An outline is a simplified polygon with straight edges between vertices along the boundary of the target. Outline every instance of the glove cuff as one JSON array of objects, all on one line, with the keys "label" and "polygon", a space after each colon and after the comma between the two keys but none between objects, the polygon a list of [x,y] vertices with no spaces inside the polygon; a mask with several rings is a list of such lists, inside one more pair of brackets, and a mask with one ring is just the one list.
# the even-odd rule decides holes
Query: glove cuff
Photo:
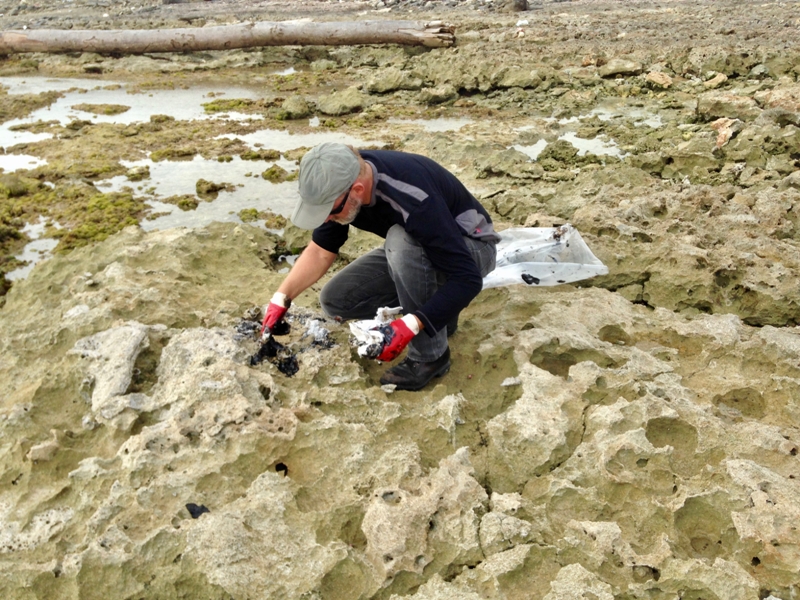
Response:
[{"label": "glove cuff", "polygon": [[418,321],[416,317],[412,314],[407,314],[401,319],[414,335],[418,334],[420,330]]},{"label": "glove cuff", "polygon": [[281,292],[276,292],[273,296],[270,302],[277,305],[288,309],[291,304],[291,299],[285,294]]}]

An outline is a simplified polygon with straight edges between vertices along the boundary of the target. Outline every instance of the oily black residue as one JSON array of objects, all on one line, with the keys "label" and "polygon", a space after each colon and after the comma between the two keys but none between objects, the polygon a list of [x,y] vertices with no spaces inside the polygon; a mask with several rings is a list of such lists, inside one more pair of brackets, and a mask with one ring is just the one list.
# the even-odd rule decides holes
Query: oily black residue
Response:
[{"label": "oily black residue", "polygon": [[[243,319],[234,327],[239,338],[252,338],[260,335],[262,326],[259,320],[247,319]],[[287,335],[290,331],[290,324],[282,320],[271,330],[272,335]]]},{"label": "oily black residue", "polygon": [[271,336],[267,341],[262,344],[260,348],[250,359],[251,366],[254,366],[266,359],[278,368],[278,370],[287,376],[291,377],[299,371],[299,364],[295,355],[285,346]]},{"label": "oily black residue", "polygon": [[529,274],[525,273],[524,272],[521,276],[524,282],[529,285],[538,284],[540,283],[540,279]]},{"label": "oily black residue", "polygon": [[361,350],[367,358],[376,359],[381,353],[386,345],[390,343],[395,331],[388,325],[384,325],[378,328],[378,329],[384,337],[384,343],[369,344],[364,350]]},{"label": "oily black residue", "polygon": [[242,319],[235,327],[236,335],[237,333],[236,339],[251,339],[259,335],[261,326],[259,322],[254,320],[248,320]]},{"label": "oily black residue", "polygon": [[194,503],[187,503],[185,506],[188,511],[193,519],[199,518],[202,514],[211,512],[205,505],[198,505]]}]

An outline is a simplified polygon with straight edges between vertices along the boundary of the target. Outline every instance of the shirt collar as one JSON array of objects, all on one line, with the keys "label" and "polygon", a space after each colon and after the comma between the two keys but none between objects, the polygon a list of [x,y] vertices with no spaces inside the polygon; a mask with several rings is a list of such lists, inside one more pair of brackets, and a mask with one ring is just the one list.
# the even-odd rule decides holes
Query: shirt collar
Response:
[{"label": "shirt collar", "polygon": [[373,207],[376,203],[376,193],[378,174],[377,169],[373,163],[365,159],[366,164],[371,168],[372,172],[372,187],[370,195],[370,202],[366,207]]}]

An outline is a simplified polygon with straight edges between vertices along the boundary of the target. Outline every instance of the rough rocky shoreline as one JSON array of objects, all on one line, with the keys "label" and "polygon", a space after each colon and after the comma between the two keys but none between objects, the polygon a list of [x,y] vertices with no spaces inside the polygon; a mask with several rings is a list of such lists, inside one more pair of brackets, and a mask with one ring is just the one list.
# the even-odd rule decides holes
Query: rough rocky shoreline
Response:
[{"label": "rough rocky shoreline", "polygon": [[263,0],[254,2],[243,0],[209,0],[194,2],[175,0],[149,0],[116,2],[109,0],[63,0],[51,6],[32,2],[11,0],[0,2],[0,26],[3,30],[40,29],[147,29],[168,26],[200,26],[217,23],[232,23],[253,20],[283,20],[295,18],[312,17],[316,19],[362,18],[369,15],[407,15],[414,12],[425,14],[435,11],[455,11],[460,10],[492,13],[534,10],[541,7],[542,3],[532,4],[518,0],[449,0],[434,2],[430,0],[317,0],[312,2]]},{"label": "rough rocky shoreline", "polygon": [[[17,266],[25,224],[45,220],[57,254],[8,287],[0,317],[0,588],[8,599],[107,598],[646,599],[791,599],[798,593],[800,564],[800,306],[796,284],[800,270],[800,21],[797,2],[543,2],[520,14],[496,3],[90,3],[78,1],[45,7],[16,2],[0,4],[1,27],[181,27],[234,22],[267,13],[273,18],[443,19],[457,24],[454,48],[298,47],[170,55],[11,55],[0,60],[0,77],[80,77],[101,87],[124,82],[133,94],[216,84],[256,88],[255,97],[209,96],[208,114],[244,113],[253,119],[180,120],[162,115],[134,123],[97,122],[91,115],[128,107],[84,106],[85,118],[22,125],[22,130],[53,135],[3,150],[38,157],[45,165],[0,174],[2,271]],[[269,363],[250,364],[257,345],[242,329],[282,279],[283,257],[307,244],[307,235],[287,225],[283,233],[244,222],[146,232],[140,227],[151,213],[150,171],[125,167],[125,161],[244,160],[276,156],[245,141],[264,128],[298,136],[322,129],[432,156],[461,177],[490,211],[499,229],[571,222],[610,272],[578,284],[538,289],[522,285],[485,290],[465,312],[452,343],[453,371],[421,393],[386,392],[377,383],[384,366],[357,357],[345,326],[325,320],[326,344],[303,335],[320,314],[314,289],[296,301],[292,332],[283,340],[297,355],[301,370],[289,378]],[[4,123],[55,103],[64,92],[13,94],[0,91],[0,116]],[[190,212],[227,189],[218,180],[175,202]],[[350,239],[336,268],[379,242],[365,234]],[[291,174],[275,169],[261,177],[266,194]],[[108,177],[127,177],[127,191],[103,191]],[[251,212],[279,227],[282,218],[254,205]],[[296,161],[305,149],[292,148],[280,160]]]}]

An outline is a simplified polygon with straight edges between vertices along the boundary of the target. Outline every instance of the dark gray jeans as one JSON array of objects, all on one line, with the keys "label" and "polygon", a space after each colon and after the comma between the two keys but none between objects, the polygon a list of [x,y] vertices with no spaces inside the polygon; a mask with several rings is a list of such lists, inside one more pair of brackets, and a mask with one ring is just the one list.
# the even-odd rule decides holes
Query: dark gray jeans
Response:
[{"label": "dark gray jeans", "polygon": [[[323,311],[329,316],[345,319],[373,319],[378,308],[402,306],[406,314],[414,311],[423,306],[444,282],[446,277],[440,272],[436,271],[421,245],[398,224],[389,229],[383,248],[377,248],[359,258],[337,273],[323,288],[320,294],[320,300]],[[414,360],[428,362],[438,359],[447,349],[447,328],[443,328],[432,337],[423,331],[410,342],[408,357]],[[484,242],[464,237],[466,244],[482,275],[486,276],[495,267],[496,255],[496,243]]]}]

